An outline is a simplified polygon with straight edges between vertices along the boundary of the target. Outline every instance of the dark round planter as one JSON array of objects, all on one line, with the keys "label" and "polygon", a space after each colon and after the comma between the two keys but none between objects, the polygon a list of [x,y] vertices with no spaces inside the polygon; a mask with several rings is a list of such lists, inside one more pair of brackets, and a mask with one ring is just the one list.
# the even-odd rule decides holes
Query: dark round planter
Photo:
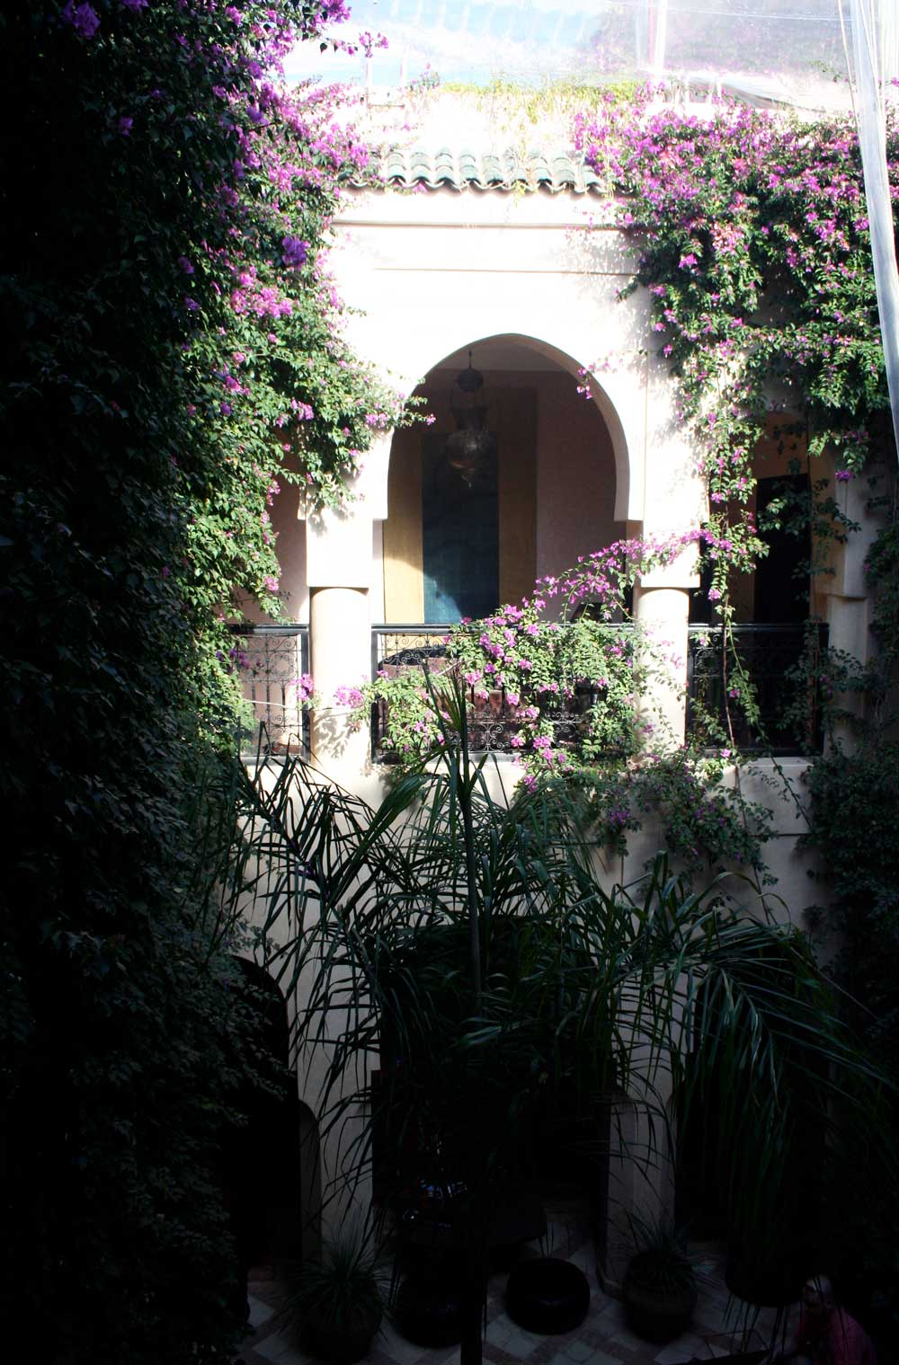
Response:
[{"label": "dark round planter", "polygon": [[691,1321],[696,1301],[696,1291],[692,1288],[679,1291],[644,1287],[626,1272],[622,1285],[622,1295],[628,1326],[639,1338],[655,1343],[663,1344],[673,1340],[687,1329]]},{"label": "dark round planter", "polygon": [[578,1267],[569,1262],[556,1258],[541,1258],[522,1262],[513,1269],[507,1283],[505,1301],[508,1314],[520,1326],[535,1333],[552,1334],[571,1331],[583,1321],[589,1308],[590,1290],[586,1277]]},{"label": "dark round planter", "polygon": [[302,1336],[302,1346],[314,1357],[331,1365],[355,1365],[367,1355],[372,1341],[380,1326],[382,1314],[379,1310],[361,1315],[358,1319],[339,1329],[331,1324],[326,1325],[309,1320]]},{"label": "dark round planter", "polygon": [[462,1334],[463,1304],[461,1287],[442,1276],[439,1278],[419,1272],[408,1275],[403,1281],[397,1294],[395,1308],[395,1318],[397,1326],[404,1337],[416,1344],[434,1348],[451,1346],[460,1342]]}]

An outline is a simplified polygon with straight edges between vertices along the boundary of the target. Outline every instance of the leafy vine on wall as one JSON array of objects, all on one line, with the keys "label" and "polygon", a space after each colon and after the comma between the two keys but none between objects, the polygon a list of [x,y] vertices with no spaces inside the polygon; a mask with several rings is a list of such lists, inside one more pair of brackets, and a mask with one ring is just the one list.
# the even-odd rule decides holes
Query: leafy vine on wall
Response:
[{"label": "leafy vine on wall", "polygon": [[[594,113],[575,118],[575,142],[617,201],[617,222],[633,240],[640,258],[624,295],[645,286],[652,300],[652,328],[679,384],[681,418],[691,424],[709,499],[708,524],[719,538],[709,595],[723,620],[732,615],[727,584],[735,565],[728,543],[755,560],[767,551],[750,507],[757,480],[753,461],[772,409],[797,415],[810,433],[809,455],[834,452],[838,482],[857,478],[871,455],[888,445],[888,404],[858,142],[850,119],[836,118],[809,123],[727,102],[701,118],[664,103],[654,88],[646,86],[629,107],[607,97]],[[899,133],[891,119],[887,134],[893,199],[899,194]]]}]

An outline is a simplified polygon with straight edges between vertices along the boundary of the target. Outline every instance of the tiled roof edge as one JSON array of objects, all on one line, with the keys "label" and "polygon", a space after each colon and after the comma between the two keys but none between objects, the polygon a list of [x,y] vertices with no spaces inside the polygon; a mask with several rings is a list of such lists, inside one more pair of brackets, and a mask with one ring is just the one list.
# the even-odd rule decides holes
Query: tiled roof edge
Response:
[{"label": "tiled roof edge", "polygon": [[544,152],[535,151],[523,156],[511,149],[501,152],[475,153],[467,148],[456,152],[444,147],[433,153],[420,148],[387,150],[372,158],[364,176],[354,177],[350,183],[356,187],[412,190],[420,186],[433,191],[444,189],[462,191],[467,189],[535,192],[542,189],[554,193],[567,190],[578,194],[603,193],[599,178],[578,153],[559,148]]}]

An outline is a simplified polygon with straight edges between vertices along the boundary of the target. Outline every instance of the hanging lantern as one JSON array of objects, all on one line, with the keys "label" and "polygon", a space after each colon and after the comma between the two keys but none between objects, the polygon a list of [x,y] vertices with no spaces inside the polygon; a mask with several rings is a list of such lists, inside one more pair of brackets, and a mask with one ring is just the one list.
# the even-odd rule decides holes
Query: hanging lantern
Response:
[{"label": "hanging lantern", "polygon": [[444,449],[447,463],[470,488],[490,450],[490,436],[486,426],[487,406],[476,402],[476,395],[485,383],[483,377],[471,364],[472,351],[469,351],[469,366],[456,377],[455,386],[460,390],[461,396],[451,407],[457,430],[447,438]]}]

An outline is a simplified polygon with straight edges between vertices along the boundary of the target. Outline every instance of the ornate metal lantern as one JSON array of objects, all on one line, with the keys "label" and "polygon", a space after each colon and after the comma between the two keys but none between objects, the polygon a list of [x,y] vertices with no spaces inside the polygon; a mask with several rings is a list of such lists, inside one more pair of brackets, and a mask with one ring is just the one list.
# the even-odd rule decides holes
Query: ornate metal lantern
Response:
[{"label": "ornate metal lantern", "polygon": [[470,488],[491,449],[490,436],[486,426],[487,405],[477,402],[476,396],[484,384],[483,376],[471,364],[472,354],[469,350],[469,365],[456,377],[455,386],[459,389],[461,397],[450,406],[458,429],[447,438],[444,449],[447,463]]}]

